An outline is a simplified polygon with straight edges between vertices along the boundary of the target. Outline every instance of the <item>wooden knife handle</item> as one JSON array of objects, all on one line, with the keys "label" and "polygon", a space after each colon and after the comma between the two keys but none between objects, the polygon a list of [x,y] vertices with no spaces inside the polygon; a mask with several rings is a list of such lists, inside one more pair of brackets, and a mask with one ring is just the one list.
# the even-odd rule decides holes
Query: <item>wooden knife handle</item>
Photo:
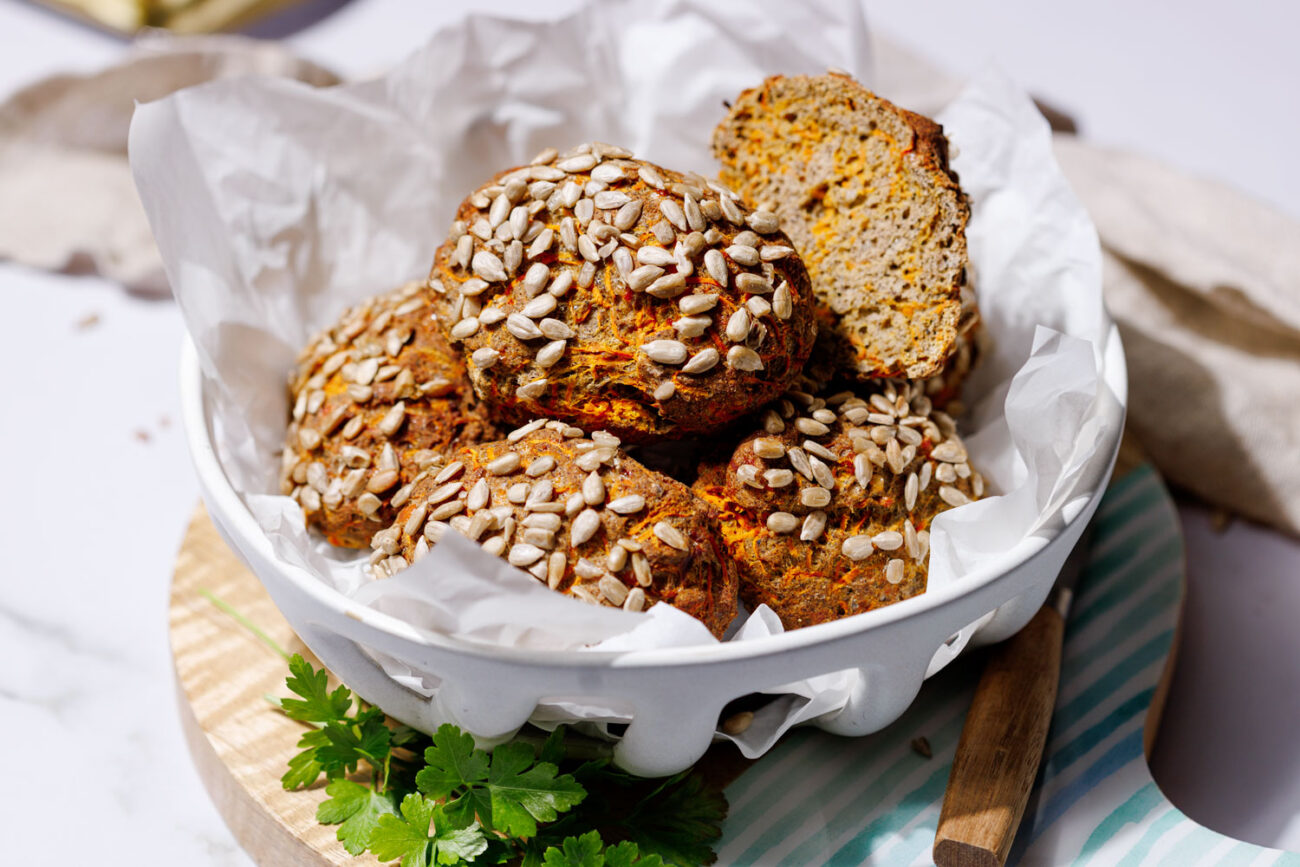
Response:
[{"label": "wooden knife handle", "polygon": [[1043,606],[1025,628],[992,651],[970,707],[955,756],[937,830],[933,854],[937,867],[1000,867],[1005,863],[1039,766],[1056,699],[1063,634],[1063,618],[1053,607]]}]

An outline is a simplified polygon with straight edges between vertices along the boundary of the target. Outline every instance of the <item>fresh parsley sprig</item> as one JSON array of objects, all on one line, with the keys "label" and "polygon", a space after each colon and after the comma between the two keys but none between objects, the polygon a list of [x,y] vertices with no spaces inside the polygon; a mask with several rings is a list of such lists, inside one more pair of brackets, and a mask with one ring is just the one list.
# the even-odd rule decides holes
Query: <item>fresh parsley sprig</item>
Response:
[{"label": "fresh parsley sprig", "polygon": [[379,709],[365,706],[345,687],[329,688],[328,675],[296,654],[290,657],[286,685],[294,697],[278,701],[283,713],[308,725],[281,781],[286,789],[304,788],[325,777],[327,799],[318,806],[317,820],[338,827],[337,837],[352,855],[370,851],[382,861],[400,861],[401,866],[519,864],[528,867],[692,867],[717,860],[709,844],[719,838],[727,807],[724,797],[688,771],[666,780],[643,780],[613,769],[605,759],[584,761],[568,756],[561,727],[538,745],[520,741],[503,744],[490,753],[476,747],[472,736],[451,725],[442,725],[431,738],[404,726],[391,726]]}]

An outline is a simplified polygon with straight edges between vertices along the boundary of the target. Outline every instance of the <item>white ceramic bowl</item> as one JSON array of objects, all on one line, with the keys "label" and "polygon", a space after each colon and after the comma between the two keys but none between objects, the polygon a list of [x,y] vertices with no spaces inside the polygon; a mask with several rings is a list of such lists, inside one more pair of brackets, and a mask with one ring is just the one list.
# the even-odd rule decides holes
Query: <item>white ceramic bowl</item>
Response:
[{"label": "white ceramic bowl", "polygon": [[[714,738],[722,708],[732,699],[809,677],[854,668],[863,674],[844,709],[813,721],[816,726],[841,735],[863,735],[880,729],[904,713],[926,677],[944,666],[971,642],[992,643],[1019,631],[1043,602],[1064,561],[1100,502],[1119,447],[1120,425],[1114,425],[1113,441],[1100,443],[1079,488],[1096,492],[1066,515],[1066,525],[1052,538],[1029,537],[989,566],[953,584],[888,607],[762,639],[709,646],[617,653],[527,650],[489,646],[419,633],[398,619],[355,603],[305,570],[280,561],[250,511],[232,487],[214,451],[205,379],[192,343],[186,342],[181,361],[181,386],[185,426],[205,503],[217,529],[266,587],[291,625],[323,663],[361,696],[403,722],[428,732],[449,721],[489,743],[508,737],[525,723],[541,700],[576,699],[626,710],[633,719],[614,751],[614,762],[631,772],[647,776],[672,774],[697,762]],[[393,681],[365,649],[407,661],[414,669],[436,672],[443,682],[430,700]],[[1126,371],[1122,347],[1112,324],[1103,364],[1104,379],[1123,406],[1126,402]]]}]

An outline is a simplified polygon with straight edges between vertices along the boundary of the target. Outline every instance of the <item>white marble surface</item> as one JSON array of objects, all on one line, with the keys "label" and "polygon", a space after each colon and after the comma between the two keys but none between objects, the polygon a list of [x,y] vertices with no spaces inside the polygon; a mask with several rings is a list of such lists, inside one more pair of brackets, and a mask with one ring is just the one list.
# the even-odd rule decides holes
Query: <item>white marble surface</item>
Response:
[{"label": "white marble surface", "polygon": [[[172,560],[198,494],[178,425],[175,365],[183,324],[170,302],[136,299],[95,278],[45,275],[0,262],[0,301],[10,327],[0,352],[7,387],[0,450],[9,456],[0,506],[0,543],[10,555],[0,598],[0,733],[11,747],[0,795],[4,864],[64,863],[70,837],[100,864],[249,864],[212,807],[188,759],[175,714],[165,615]],[[871,20],[959,74],[995,60],[1032,90],[1072,113],[1097,141],[1139,150],[1235,184],[1300,217],[1300,176],[1291,165],[1300,128],[1293,90],[1300,81],[1300,55],[1291,46],[1300,11],[1281,0],[1227,5],[1204,2],[1049,4],[1027,0],[909,4],[867,0]],[[1204,824],[1255,842],[1300,850],[1300,747],[1294,735],[1300,716],[1300,634],[1293,626],[1300,603],[1300,544],[1240,524],[1217,536],[1200,507],[1183,508],[1191,561],[1189,607],[1181,660],[1156,761],[1157,777],[1175,802]],[[438,21],[463,13],[452,3],[356,0],[288,37],[302,51],[351,76],[376,72],[419,44]],[[55,71],[94,69],[120,55],[123,43],[16,0],[0,0],[0,94]],[[536,5],[496,0],[478,8],[509,9]],[[58,808],[62,801],[79,805],[73,817]]]}]

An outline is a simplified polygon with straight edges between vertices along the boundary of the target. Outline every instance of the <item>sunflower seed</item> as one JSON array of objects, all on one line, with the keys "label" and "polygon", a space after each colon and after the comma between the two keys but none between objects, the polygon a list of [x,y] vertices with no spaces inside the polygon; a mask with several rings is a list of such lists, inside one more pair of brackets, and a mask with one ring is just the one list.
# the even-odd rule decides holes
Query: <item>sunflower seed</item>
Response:
[{"label": "sunflower seed", "polygon": [[653,361],[662,364],[678,365],[686,361],[688,356],[687,347],[680,341],[659,339],[647,342],[641,348],[644,354]]},{"label": "sunflower seed", "polygon": [[567,173],[578,173],[590,171],[597,165],[597,157],[589,153],[586,153],[564,159],[556,163],[556,168]]},{"label": "sunflower seed", "polygon": [[464,508],[464,501],[457,499],[446,502],[439,506],[430,513],[429,518],[430,522],[444,521],[461,512]]},{"label": "sunflower seed", "polygon": [[644,497],[638,494],[629,494],[615,499],[607,503],[606,508],[618,514],[625,515],[634,514],[645,508],[646,503]]},{"label": "sunflower seed", "polygon": [[606,491],[604,483],[598,473],[593,471],[586,476],[582,485],[582,496],[585,503],[589,506],[595,506],[604,502]]},{"label": "sunflower seed", "polygon": [[827,425],[815,419],[802,417],[795,420],[795,428],[800,432],[810,436],[823,436],[830,432]]},{"label": "sunflower seed", "polygon": [[752,443],[752,447],[755,454],[760,457],[766,459],[778,459],[785,455],[785,446],[778,440],[767,438],[757,438]]},{"label": "sunflower seed", "polygon": [[911,512],[915,507],[919,491],[919,479],[916,472],[912,472],[908,474],[905,486],[905,491],[904,500],[907,511]]},{"label": "sunflower seed", "polygon": [[712,319],[707,316],[689,316],[679,318],[673,322],[673,326],[681,338],[694,338],[700,336],[712,323]]},{"label": "sunflower seed", "polygon": [[636,256],[638,263],[644,265],[667,266],[675,263],[675,259],[670,251],[662,247],[646,245],[640,248],[637,252]]},{"label": "sunflower seed", "polygon": [[709,347],[698,352],[689,359],[682,369],[685,374],[702,374],[714,368],[720,360],[720,355],[716,349]]},{"label": "sunflower seed", "polygon": [[490,283],[495,282],[504,282],[508,279],[503,263],[498,256],[487,250],[478,250],[472,258],[472,272],[479,278]]},{"label": "sunflower seed", "polygon": [[592,179],[602,183],[611,184],[617,181],[622,180],[625,176],[624,170],[618,165],[611,163],[602,163],[594,168],[591,173]]},{"label": "sunflower seed", "polygon": [[508,221],[511,233],[514,239],[519,240],[523,239],[528,230],[530,214],[527,207],[523,206],[516,206],[511,212]]},{"label": "sunflower seed", "polygon": [[753,465],[742,465],[736,472],[737,476],[743,484],[756,488],[761,489],[763,485],[757,481],[758,471],[758,467]]},{"label": "sunflower seed", "polygon": [[684,213],[680,205],[675,201],[671,199],[662,199],[659,204],[659,209],[663,216],[677,229],[683,232],[689,231],[690,229]]},{"label": "sunflower seed", "polygon": [[401,426],[405,418],[405,402],[399,401],[388,410],[378,423],[377,428],[386,436],[392,437]]},{"label": "sunflower seed", "polygon": [[[529,340],[538,338],[543,336],[537,325],[528,317],[520,313],[511,313],[506,320],[506,329],[519,340]],[[554,298],[548,295],[543,297]]]},{"label": "sunflower seed", "polygon": [[484,467],[491,475],[503,476],[512,473],[518,469],[521,463],[521,458],[516,452],[508,452],[491,461]]},{"label": "sunflower seed", "polygon": [[666,247],[674,243],[676,236],[676,232],[670,223],[665,220],[661,220],[654,225],[651,230],[655,238],[661,246]]},{"label": "sunflower seed", "polygon": [[751,318],[748,310],[742,307],[734,311],[729,318],[725,327],[725,334],[728,340],[734,343],[742,342],[749,335],[751,328]]},{"label": "sunflower seed", "polygon": [[873,552],[873,545],[870,537],[861,534],[848,537],[842,544],[841,550],[843,554],[851,560],[858,561],[865,559]]},{"label": "sunflower seed", "polygon": [[787,454],[791,464],[797,472],[809,480],[814,480],[812,469],[807,455],[804,450],[798,447],[792,447],[788,449]]},{"label": "sunflower seed", "polygon": [[875,546],[881,550],[892,551],[900,548],[903,544],[903,537],[901,533],[892,530],[888,530],[877,533],[872,537],[872,541]]},{"label": "sunflower seed", "polygon": [[621,606],[628,597],[629,591],[627,587],[613,575],[603,575],[598,583],[598,588],[608,601],[615,606]]},{"label": "sunflower seed", "polygon": [[685,296],[679,299],[678,306],[682,313],[688,315],[695,315],[706,312],[716,306],[719,296],[715,292]]},{"label": "sunflower seed", "polygon": [[778,511],[769,515],[766,521],[766,525],[770,532],[781,534],[787,534],[792,532],[799,527],[799,521],[797,517],[787,512]]},{"label": "sunflower seed", "polygon": [[762,210],[755,210],[750,213],[746,222],[752,229],[760,234],[764,235],[773,233],[779,230],[780,226],[778,217],[773,212]]},{"label": "sunflower seed", "polygon": [[955,440],[947,440],[935,446],[931,452],[931,457],[939,461],[950,463],[961,463],[967,461],[967,453],[960,443]]},{"label": "sunflower seed", "polygon": [[740,290],[752,294],[771,294],[774,290],[771,282],[759,275],[750,273],[742,273],[737,275],[736,280],[736,285]]},{"label": "sunflower seed", "polygon": [[745,221],[743,212],[735,202],[728,196],[721,196],[719,202],[722,212],[726,219],[734,225],[739,226],[743,225]]},{"label": "sunflower seed", "polygon": [[554,531],[549,529],[538,527],[525,527],[520,537],[524,543],[531,544],[536,546],[545,550],[549,550],[554,548],[556,544],[556,535]]},{"label": "sunflower seed", "polygon": [[681,294],[686,288],[685,279],[686,275],[678,272],[671,274],[667,274],[656,279],[645,290],[646,294],[659,298],[673,298]]},{"label": "sunflower seed", "polygon": [[378,494],[391,489],[399,481],[399,473],[395,470],[383,470],[372,475],[367,484],[367,490],[371,493]]},{"label": "sunflower seed", "polygon": [[635,225],[642,212],[642,202],[638,200],[631,200],[622,205],[613,218],[613,225],[621,231],[627,232]]},{"label": "sunflower seed", "polygon": [[810,456],[809,459],[815,481],[824,488],[833,491],[835,488],[835,482],[833,474],[828,466],[819,458],[815,456]]},{"label": "sunflower seed", "polygon": [[605,554],[605,568],[612,572],[622,572],[627,565],[627,549],[615,544]]},{"label": "sunflower seed", "polygon": [[530,162],[530,166],[542,166],[551,162],[557,157],[558,153],[554,147],[547,147],[538,153]]},{"label": "sunflower seed", "polygon": [[580,578],[589,579],[598,577],[604,572],[603,568],[586,558],[580,558],[575,565],[575,572]]},{"label": "sunflower seed", "polygon": [[464,463],[460,461],[455,461],[444,467],[433,479],[433,484],[442,484],[459,475],[464,470]]},{"label": "sunflower seed", "polygon": [[924,564],[928,556],[930,543],[930,533],[926,530],[917,531],[918,549],[918,555],[915,559],[920,563]]},{"label": "sunflower seed", "polygon": [[704,256],[704,262],[705,268],[711,278],[724,288],[728,287],[729,271],[722,253],[712,248],[705,251]]},{"label": "sunflower seed", "polygon": [[640,587],[649,587],[652,583],[652,576],[650,564],[646,555],[639,551],[631,553],[631,561],[635,578]]},{"label": "sunflower seed", "polygon": [[547,553],[535,545],[527,543],[519,543],[511,546],[508,556],[508,562],[519,567],[526,567],[540,560]]},{"label": "sunflower seed", "polygon": [[[529,301],[520,312],[529,319],[539,319],[548,315],[556,309],[557,303],[556,297],[548,293],[543,293]],[[535,328],[537,335],[541,336],[540,330]]]},{"label": "sunflower seed", "polygon": [[494,229],[506,220],[510,211],[511,203],[508,197],[504,193],[500,193],[491,202],[488,215],[488,221],[490,226]]},{"label": "sunflower seed", "polygon": [[688,192],[683,198],[683,210],[688,224],[691,229],[701,233],[707,226],[704,216],[695,197]]},{"label": "sunflower seed", "polygon": [[528,499],[524,500],[524,508],[529,511],[553,511],[543,507],[558,506],[554,512],[564,512],[564,503],[558,503],[552,502],[551,498],[555,496],[555,485],[549,480],[541,480],[528,491]]},{"label": "sunflower seed", "polygon": [[450,336],[454,342],[470,337],[479,330],[479,320],[475,317],[469,317],[458,322],[450,329]]},{"label": "sunflower seed", "polygon": [[904,546],[908,556],[915,560],[920,560],[921,548],[917,532],[911,521],[905,521],[903,525]]},{"label": "sunflower seed", "polygon": [[675,395],[676,387],[674,383],[670,380],[665,380],[657,385],[653,393],[653,397],[660,402],[669,400]]},{"label": "sunflower seed", "polygon": [[368,492],[361,495],[357,500],[357,506],[363,513],[369,516],[373,516],[382,505],[382,501],[373,493]]},{"label": "sunflower seed", "polygon": [[466,500],[466,505],[469,510],[477,512],[488,504],[490,497],[490,489],[485,479],[480,478],[470,490]]},{"label": "sunflower seed", "polygon": [[773,261],[781,259],[793,254],[794,252],[792,247],[781,245],[765,245],[760,250],[760,257],[762,261]]},{"label": "sunflower seed", "polygon": [[618,191],[611,191],[607,190],[597,193],[594,197],[595,207],[602,210],[608,210],[617,209],[632,202],[632,198],[625,193]]},{"label": "sunflower seed", "polygon": [[814,541],[820,537],[824,531],[827,521],[827,516],[824,511],[818,510],[808,514],[804,520],[800,534],[800,541]]},{"label": "sunflower seed", "polygon": [[552,318],[544,318],[537,323],[537,326],[542,335],[551,340],[560,341],[574,337],[574,333],[570,327],[562,321]]},{"label": "sunflower seed", "polygon": [[630,589],[622,605],[624,610],[632,612],[640,612],[645,608],[646,598],[644,591],[639,587]]},{"label": "sunflower seed", "polygon": [[836,416],[834,412],[824,408],[818,408],[811,412],[812,418],[824,424],[830,424],[836,422]]},{"label": "sunflower seed", "polygon": [[642,291],[664,273],[664,269],[654,265],[644,265],[633,270],[624,277],[625,281],[630,288],[635,291]]},{"label": "sunflower seed", "polygon": [[546,344],[536,355],[534,359],[535,363],[540,367],[545,368],[550,368],[562,358],[568,343],[564,340],[555,340]]},{"label": "sunflower seed", "polygon": [[885,578],[891,584],[900,584],[904,577],[904,564],[903,560],[895,558],[888,561],[885,570]]},{"label": "sunflower seed", "polygon": [[454,481],[445,483],[438,487],[425,499],[425,503],[429,505],[437,505],[457,495],[463,487],[463,483],[458,481]]},{"label": "sunflower seed", "polygon": [[653,166],[647,165],[641,165],[638,169],[638,175],[641,180],[649,186],[658,189],[663,189],[665,185],[663,178]]},{"label": "sunflower seed", "polygon": [[800,501],[802,505],[812,508],[820,509],[826,507],[831,502],[831,495],[830,491],[823,487],[808,487],[800,490]]},{"label": "sunflower seed", "polygon": [[689,550],[690,544],[686,536],[674,526],[664,521],[654,523],[653,530],[654,535],[666,544],[675,549],[683,551]]},{"label": "sunflower seed", "polygon": [[756,371],[763,370],[764,366],[760,357],[757,353],[745,346],[736,345],[731,347],[727,355],[727,365],[734,369],[745,371]]},{"label": "sunflower seed", "polygon": [[971,502],[968,496],[955,487],[948,485],[942,485],[939,489],[939,495],[942,500],[949,505],[955,507],[964,505]]},{"label": "sunflower seed", "polygon": [[760,260],[759,253],[755,248],[748,246],[734,244],[727,247],[725,251],[728,257],[739,264],[745,266],[753,266],[758,264]]}]

